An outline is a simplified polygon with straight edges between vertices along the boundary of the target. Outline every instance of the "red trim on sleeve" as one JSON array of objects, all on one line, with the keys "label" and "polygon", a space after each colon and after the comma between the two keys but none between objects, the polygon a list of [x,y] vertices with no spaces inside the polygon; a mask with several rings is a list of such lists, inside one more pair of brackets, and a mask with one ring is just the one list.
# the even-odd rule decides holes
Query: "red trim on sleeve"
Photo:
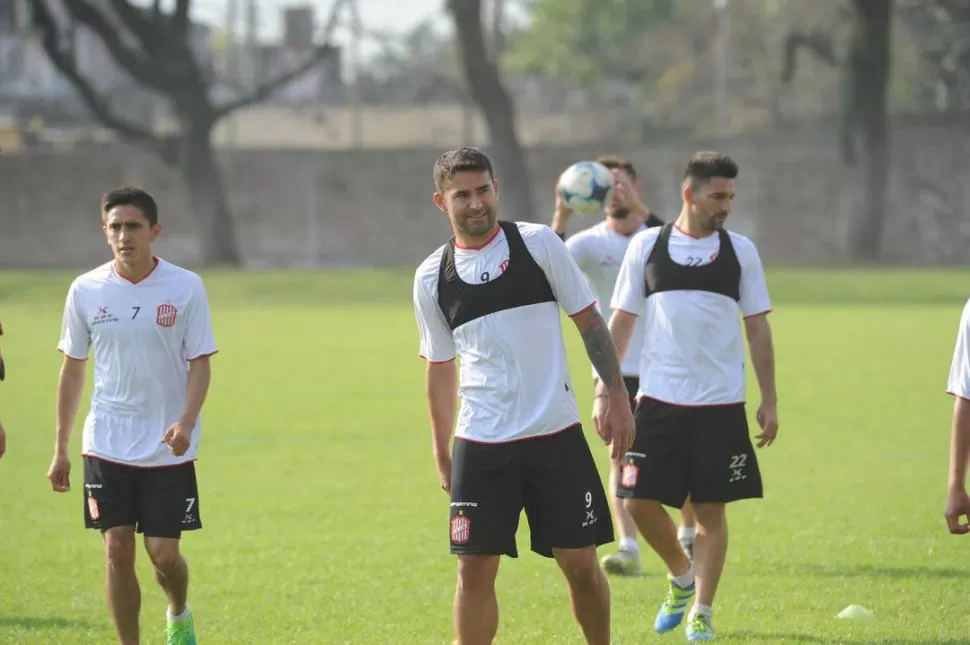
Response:
[{"label": "red trim on sleeve", "polygon": [[455,356],[449,359],[436,361],[434,360],[430,360],[423,355],[419,354],[420,358],[426,361],[430,364],[444,364],[449,363],[455,361]]},{"label": "red trim on sleeve", "polygon": [[765,316],[773,311],[772,309],[768,309],[757,313],[742,317],[745,320],[761,316]]},{"label": "red trim on sleeve", "polygon": [[592,303],[578,311],[569,315],[570,319],[581,314],[588,311],[596,306],[597,302],[595,299]]}]

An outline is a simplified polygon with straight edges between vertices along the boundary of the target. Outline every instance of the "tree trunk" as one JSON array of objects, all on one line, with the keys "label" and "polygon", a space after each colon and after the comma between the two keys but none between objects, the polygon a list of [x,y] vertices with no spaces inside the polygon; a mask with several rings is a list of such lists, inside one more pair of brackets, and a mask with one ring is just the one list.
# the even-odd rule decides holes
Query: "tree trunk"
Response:
[{"label": "tree trunk", "polygon": [[532,197],[532,187],[523,149],[520,144],[516,130],[514,105],[500,78],[496,63],[488,54],[482,28],[482,0],[449,0],[449,9],[453,15],[456,29],[456,38],[465,79],[472,97],[483,112],[489,131],[491,146],[495,158],[496,176],[502,183],[503,201],[509,204],[509,219],[533,221],[537,218]]},{"label": "tree trunk", "polygon": [[881,255],[883,231],[887,207],[887,195],[890,166],[890,145],[886,110],[888,80],[890,69],[890,37],[893,0],[854,0],[856,15],[856,25],[849,56],[852,98],[849,105],[853,115],[847,126],[862,134],[863,195],[861,212],[853,218],[849,233],[848,248],[854,259],[875,261]]},{"label": "tree trunk", "polygon": [[192,215],[196,224],[201,246],[203,264],[207,266],[226,266],[235,267],[241,264],[234,222],[229,212],[219,165],[210,141],[211,127],[194,127],[184,119],[184,133],[180,140],[180,153],[178,161],[178,168],[184,180]]}]

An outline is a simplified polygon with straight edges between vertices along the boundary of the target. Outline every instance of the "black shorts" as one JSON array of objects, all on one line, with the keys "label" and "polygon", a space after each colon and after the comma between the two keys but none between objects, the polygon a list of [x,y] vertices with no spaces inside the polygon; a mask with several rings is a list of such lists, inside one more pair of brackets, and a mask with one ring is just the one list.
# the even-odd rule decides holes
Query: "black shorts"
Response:
[{"label": "black shorts", "polygon": [[194,461],[173,466],[145,468],[119,464],[93,457],[84,456],[84,519],[86,528],[104,530],[120,526],[132,526],[147,537],[180,538],[182,531],[202,529],[199,500]]},{"label": "black shorts", "polygon": [[[627,390],[631,404],[631,409],[635,409],[636,405],[636,399],[639,388],[639,377],[635,376],[623,376],[624,384]],[[598,384],[599,380],[598,378],[594,378],[594,387]]]},{"label": "black shorts", "polygon": [[646,397],[640,397],[635,410],[636,436],[633,447],[623,457],[617,490],[617,497],[655,500],[675,508],[682,508],[689,494],[692,503],[727,502],[763,497],[762,478],[750,436],[744,403],[693,407],[669,404]]},{"label": "black shorts", "polygon": [[480,443],[457,438],[454,443],[450,513],[450,536],[451,554],[490,554],[517,557],[516,534],[521,513],[524,507],[530,528],[532,550],[543,557],[553,557],[553,548],[580,548],[611,543],[615,539],[606,493],[580,423],[551,435],[497,444]]}]

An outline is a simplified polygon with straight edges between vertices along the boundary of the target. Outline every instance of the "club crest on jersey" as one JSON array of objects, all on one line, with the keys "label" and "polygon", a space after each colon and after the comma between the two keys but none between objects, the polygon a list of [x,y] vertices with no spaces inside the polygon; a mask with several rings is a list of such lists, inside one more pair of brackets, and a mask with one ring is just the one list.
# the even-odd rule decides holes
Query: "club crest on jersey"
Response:
[{"label": "club crest on jersey", "polygon": [[471,519],[460,512],[451,519],[451,528],[450,532],[451,542],[455,544],[466,544],[470,539]]},{"label": "club crest on jersey", "polygon": [[633,463],[628,463],[623,465],[621,473],[621,485],[625,488],[635,488],[638,481],[638,477],[639,469],[637,465]]},{"label": "club crest on jersey", "polygon": [[157,315],[156,320],[158,325],[162,327],[171,327],[175,324],[178,313],[176,307],[170,304],[163,304],[157,307]]}]

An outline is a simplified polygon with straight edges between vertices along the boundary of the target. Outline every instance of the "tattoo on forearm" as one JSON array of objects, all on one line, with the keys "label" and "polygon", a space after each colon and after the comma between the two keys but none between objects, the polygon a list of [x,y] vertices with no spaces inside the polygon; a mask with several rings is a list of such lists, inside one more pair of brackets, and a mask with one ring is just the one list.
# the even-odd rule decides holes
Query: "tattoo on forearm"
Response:
[{"label": "tattoo on forearm", "polygon": [[619,362],[615,346],[606,323],[600,314],[593,312],[591,321],[585,331],[581,334],[589,357],[601,380],[607,389],[614,387],[620,384],[621,379]]}]

